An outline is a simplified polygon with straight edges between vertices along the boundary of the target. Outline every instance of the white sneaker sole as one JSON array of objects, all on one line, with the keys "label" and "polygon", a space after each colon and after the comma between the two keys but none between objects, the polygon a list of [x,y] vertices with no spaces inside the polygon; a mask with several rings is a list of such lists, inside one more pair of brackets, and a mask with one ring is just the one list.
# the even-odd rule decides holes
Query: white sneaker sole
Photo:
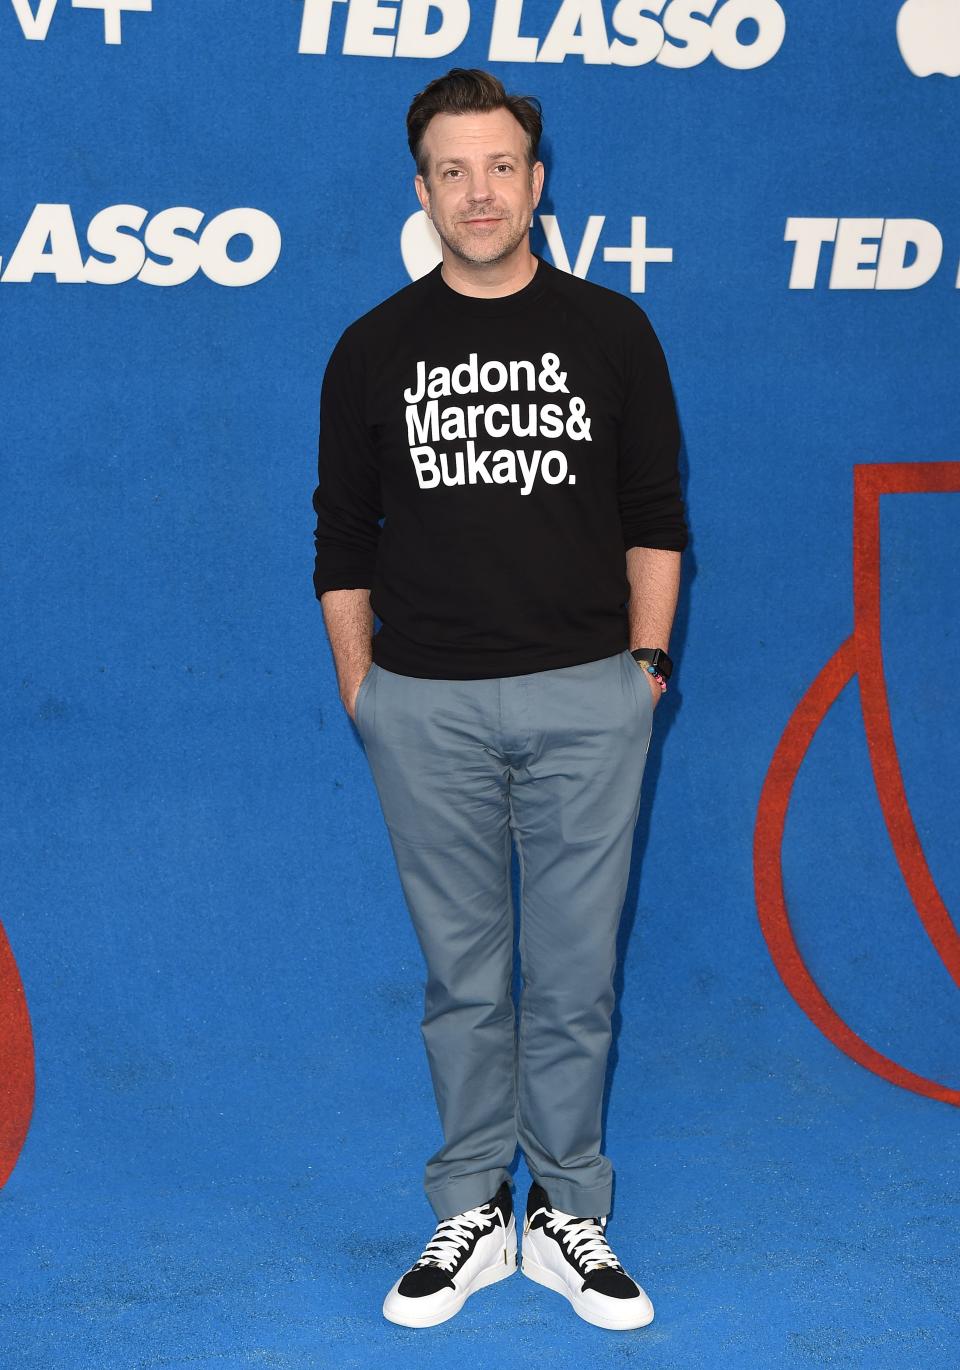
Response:
[{"label": "white sneaker sole", "polygon": [[[636,1300],[610,1300],[624,1305],[624,1315],[619,1319],[604,1315],[585,1305],[582,1299],[558,1275],[541,1265],[525,1252],[522,1258],[520,1269],[526,1277],[562,1295],[582,1319],[593,1325],[609,1330],[630,1330],[648,1325],[653,1320],[654,1312],[645,1294]],[[627,1305],[641,1303],[644,1310],[641,1316],[629,1314]]]},{"label": "white sneaker sole", "polygon": [[512,1215],[507,1230],[507,1260],[500,1258],[496,1263],[479,1270],[470,1284],[459,1290],[449,1290],[449,1300],[438,1306],[436,1302],[429,1308],[425,1306],[434,1298],[430,1295],[394,1302],[402,1275],[388,1293],[382,1308],[384,1317],[397,1324],[417,1328],[435,1326],[455,1316],[469,1297],[477,1291],[512,1275],[517,1269],[517,1248],[515,1220]]}]

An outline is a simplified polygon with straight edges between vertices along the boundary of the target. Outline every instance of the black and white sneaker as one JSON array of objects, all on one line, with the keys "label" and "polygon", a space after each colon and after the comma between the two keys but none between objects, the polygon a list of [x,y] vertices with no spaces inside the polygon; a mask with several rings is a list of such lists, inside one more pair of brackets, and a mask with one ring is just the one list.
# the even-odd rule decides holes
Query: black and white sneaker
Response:
[{"label": "black and white sneaker", "polygon": [[492,1200],[485,1204],[440,1221],[418,1261],[390,1288],[383,1305],[383,1314],[390,1321],[411,1327],[425,1327],[438,1324],[454,1316],[473,1292],[513,1274],[517,1267],[517,1239],[509,1182],[505,1180]]},{"label": "black and white sneaker", "polygon": [[550,1206],[547,1192],[534,1181],[528,1195],[523,1236],[521,1271],[529,1278],[563,1295],[581,1318],[594,1325],[611,1330],[627,1330],[647,1325],[654,1318],[654,1308],[644,1290],[628,1275],[605,1239],[606,1218],[578,1218]]}]

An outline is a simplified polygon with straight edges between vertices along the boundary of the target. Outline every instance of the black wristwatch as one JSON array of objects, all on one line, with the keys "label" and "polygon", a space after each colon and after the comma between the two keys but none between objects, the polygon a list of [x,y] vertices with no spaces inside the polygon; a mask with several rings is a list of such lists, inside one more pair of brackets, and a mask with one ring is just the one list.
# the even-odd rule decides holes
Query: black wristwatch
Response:
[{"label": "black wristwatch", "polygon": [[666,652],[659,648],[638,648],[631,651],[633,658],[645,669],[650,673],[662,675],[664,680],[669,680],[674,665]]}]

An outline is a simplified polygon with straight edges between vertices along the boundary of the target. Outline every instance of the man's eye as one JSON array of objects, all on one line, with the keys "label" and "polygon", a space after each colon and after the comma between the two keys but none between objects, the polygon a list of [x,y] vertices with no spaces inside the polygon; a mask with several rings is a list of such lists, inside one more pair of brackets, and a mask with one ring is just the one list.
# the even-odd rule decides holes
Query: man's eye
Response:
[{"label": "man's eye", "polygon": [[512,165],[507,163],[498,164],[498,169],[504,169],[508,171],[512,170]]}]

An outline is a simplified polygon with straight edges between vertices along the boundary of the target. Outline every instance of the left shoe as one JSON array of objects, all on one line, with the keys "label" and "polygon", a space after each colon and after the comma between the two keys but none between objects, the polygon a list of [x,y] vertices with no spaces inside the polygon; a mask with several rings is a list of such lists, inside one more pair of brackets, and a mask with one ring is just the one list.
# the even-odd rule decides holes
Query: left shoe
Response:
[{"label": "left shoe", "polygon": [[565,1297],[579,1316],[589,1323],[610,1330],[629,1330],[647,1325],[654,1317],[653,1305],[643,1289],[628,1275],[605,1239],[606,1217],[579,1218],[552,1207],[544,1188],[534,1181],[528,1194],[522,1244],[521,1271],[527,1277]]}]

